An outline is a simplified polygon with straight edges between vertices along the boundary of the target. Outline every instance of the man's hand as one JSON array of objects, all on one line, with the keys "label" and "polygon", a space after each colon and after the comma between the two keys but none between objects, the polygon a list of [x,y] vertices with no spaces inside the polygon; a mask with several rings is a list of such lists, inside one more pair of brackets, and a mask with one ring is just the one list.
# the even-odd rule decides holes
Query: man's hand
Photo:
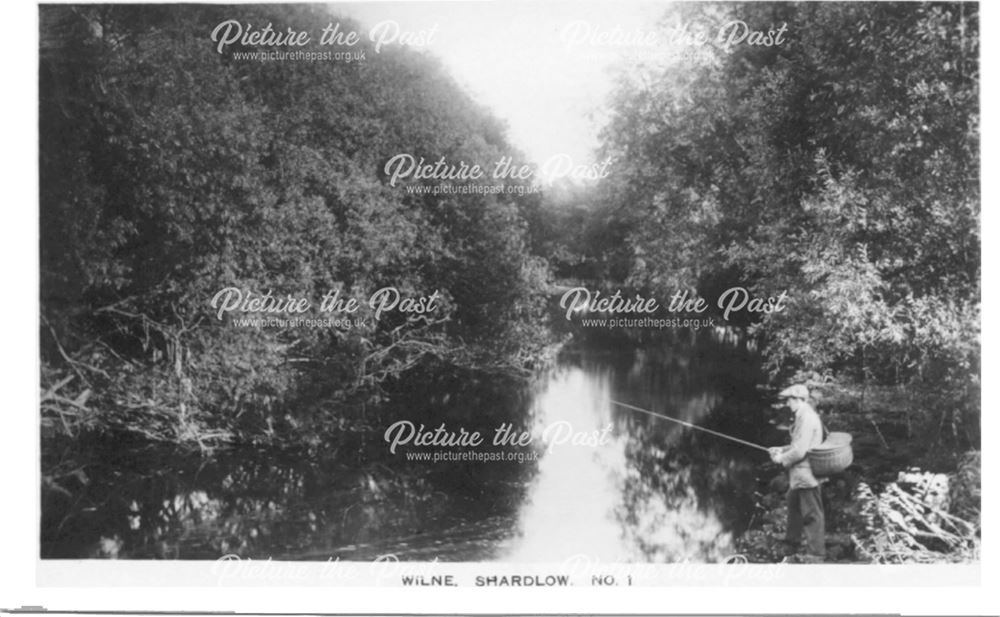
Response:
[{"label": "man's hand", "polygon": [[768,448],[768,452],[772,461],[772,462],[779,463],[779,458],[783,449],[779,447],[772,447]]}]

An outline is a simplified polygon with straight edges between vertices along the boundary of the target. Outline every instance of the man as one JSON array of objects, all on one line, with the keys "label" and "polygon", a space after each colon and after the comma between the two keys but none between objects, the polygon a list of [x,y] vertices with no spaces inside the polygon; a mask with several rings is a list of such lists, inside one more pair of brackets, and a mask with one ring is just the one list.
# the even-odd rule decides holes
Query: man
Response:
[{"label": "man", "polygon": [[805,385],[798,384],[783,390],[778,396],[787,400],[787,405],[794,414],[794,421],[790,430],[791,442],[790,446],[769,448],[771,459],[789,470],[789,489],[787,494],[788,512],[788,522],[785,542],[790,553],[797,552],[804,530],[807,547],[807,554],[803,561],[812,562],[822,562],[825,557],[825,523],[820,484],[813,474],[807,456],[809,450],[821,444],[823,440],[823,430],[821,421],[817,413],[808,402],[809,392]]}]

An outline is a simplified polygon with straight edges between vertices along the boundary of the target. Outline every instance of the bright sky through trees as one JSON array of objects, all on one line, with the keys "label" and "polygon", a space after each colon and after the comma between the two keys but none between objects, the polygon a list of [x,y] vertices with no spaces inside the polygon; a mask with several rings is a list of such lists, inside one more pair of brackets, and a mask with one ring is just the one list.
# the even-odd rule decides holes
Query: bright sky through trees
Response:
[{"label": "bright sky through trees", "polygon": [[668,3],[643,3],[537,2],[527,11],[523,2],[378,2],[362,4],[333,3],[333,12],[358,19],[367,33],[373,26],[388,19],[398,23],[402,31],[427,31],[438,26],[427,50],[440,59],[465,89],[509,124],[509,139],[539,165],[554,155],[567,154],[581,164],[593,163],[608,96],[614,87],[613,68],[628,59],[628,53],[656,54],[656,49],[588,43],[585,39],[615,30],[633,35],[652,32],[657,18],[663,13]]}]

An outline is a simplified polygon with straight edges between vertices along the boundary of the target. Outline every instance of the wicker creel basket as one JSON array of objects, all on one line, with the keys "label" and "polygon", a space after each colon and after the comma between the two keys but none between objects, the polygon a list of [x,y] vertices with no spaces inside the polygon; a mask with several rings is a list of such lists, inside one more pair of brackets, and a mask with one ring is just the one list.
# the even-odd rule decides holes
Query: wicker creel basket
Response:
[{"label": "wicker creel basket", "polygon": [[840,432],[830,432],[824,442],[807,453],[812,472],[816,476],[827,476],[842,472],[853,463],[853,451],[851,446],[852,438],[851,434]]}]

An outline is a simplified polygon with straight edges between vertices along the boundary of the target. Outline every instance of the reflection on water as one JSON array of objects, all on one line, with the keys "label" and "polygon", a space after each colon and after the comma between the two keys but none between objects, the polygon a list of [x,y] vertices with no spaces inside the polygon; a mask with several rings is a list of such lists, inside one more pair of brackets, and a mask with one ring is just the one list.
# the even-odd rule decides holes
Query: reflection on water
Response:
[{"label": "reflection on water", "polygon": [[601,562],[628,562],[720,561],[732,552],[732,541],[749,514],[754,452],[646,415],[615,405],[613,401],[625,402],[693,423],[710,424],[708,419],[716,413],[729,431],[739,434],[754,427],[757,407],[753,391],[753,375],[733,350],[720,347],[700,354],[668,348],[621,352],[586,350],[566,357],[537,397],[532,412],[541,427],[565,420],[582,432],[598,431],[611,424],[611,439],[597,448],[563,446],[552,448],[542,459],[518,518],[519,537],[504,558],[514,561],[560,561],[579,554]]},{"label": "reflection on water", "polygon": [[610,382],[608,373],[589,374],[577,367],[556,372],[536,400],[533,413],[539,426],[536,439],[547,446],[517,523],[523,534],[515,543],[516,548],[504,558],[513,561],[557,561],[579,553],[584,546],[587,554],[603,561],[619,561],[624,558],[622,527],[613,516],[619,503],[625,467],[625,438],[616,434],[595,446],[575,445],[550,432],[548,443],[544,442],[545,429],[564,421],[574,432],[597,436],[611,423],[610,404]]},{"label": "reflection on water", "polygon": [[366,449],[351,457],[234,451],[205,462],[149,450],[112,446],[92,448],[93,459],[78,469],[65,471],[43,489],[42,557],[88,557],[214,559],[229,553],[256,559],[367,560],[391,554],[402,560],[483,561],[560,561],[580,554],[602,562],[719,561],[731,552],[732,539],[742,533],[752,512],[752,466],[760,460],[760,452],[614,405],[617,400],[753,440],[761,424],[755,388],[755,358],[732,346],[707,340],[694,345],[652,344],[630,349],[617,340],[611,344],[577,342],[564,353],[556,367],[533,384],[492,396],[478,384],[457,392],[435,393],[434,400],[452,402],[425,406],[454,427],[474,409],[467,401],[492,401],[493,408],[475,407],[479,421],[494,427],[507,420],[534,431],[536,445],[553,436],[551,426],[561,423],[592,444],[552,443],[540,446],[538,462],[415,462],[389,455],[381,440],[368,438]]}]

